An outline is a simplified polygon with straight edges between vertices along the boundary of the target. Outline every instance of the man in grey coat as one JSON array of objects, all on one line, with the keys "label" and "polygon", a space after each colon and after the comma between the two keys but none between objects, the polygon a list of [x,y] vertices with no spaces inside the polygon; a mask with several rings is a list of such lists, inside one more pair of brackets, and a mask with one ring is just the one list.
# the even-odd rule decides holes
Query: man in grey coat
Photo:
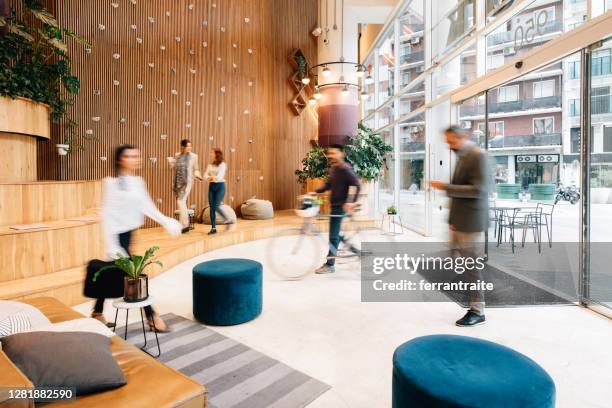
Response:
[{"label": "man in grey coat", "polygon": [[[450,149],[456,153],[458,160],[450,183],[445,183],[437,180],[431,181],[431,187],[437,189],[444,190],[451,201],[449,216],[449,222],[451,246],[460,252],[462,256],[484,256],[478,247],[482,248],[482,232],[488,228],[488,191],[489,183],[487,158],[485,152],[470,140],[471,135],[469,131],[456,126],[452,126],[445,130],[445,137]],[[459,326],[474,326],[485,323],[484,309],[485,309],[484,295],[483,291],[469,291],[470,308],[464,317],[455,322]],[[475,283],[483,278],[478,269],[466,270],[466,281]]]}]

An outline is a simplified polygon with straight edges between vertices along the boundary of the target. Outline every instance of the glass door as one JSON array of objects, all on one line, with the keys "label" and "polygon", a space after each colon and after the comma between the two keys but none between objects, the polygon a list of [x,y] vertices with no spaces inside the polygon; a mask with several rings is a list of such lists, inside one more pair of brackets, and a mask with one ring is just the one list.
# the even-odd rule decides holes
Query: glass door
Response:
[{"label": "glass door", "polygon": [[581,157],[571,140],[580,137],[581,121],[573,109],[581,104],[581,70],[572,71],[576,64],[580,65],[580,53],[575,53],[532,72],[526,73],[506,83],[487,91],[484,106],[476,100],[467,101],[459,108],[464,123],[474,130],[475,141],[485,145],[488,152],[490,166],[489,229],[487,235],[487,250],[491,277],[502,290],[490,295],[490,304],[503,306],[524,305],[577,304],[580,287],[581,209],[579,201],[567,196],[559,197],[557,191],[580,192]]},{"label": "glass door", "polygon": [[586,146],[589,152],[589,159],[587,164],[588,194],[585,211],[588,224],[587,259],[587,266],[584,276],[584,298],[588,304],[594,304],[612,310],[612,238],[610,231],[612,231],[612,98],[611,94],[612,84],[612,38],[592,46],[587,54],[590,65],[588,70],[590,98],[590,105],[585,119],[591,123],[585,125],[592,131],[589,140],[590,146]]}]

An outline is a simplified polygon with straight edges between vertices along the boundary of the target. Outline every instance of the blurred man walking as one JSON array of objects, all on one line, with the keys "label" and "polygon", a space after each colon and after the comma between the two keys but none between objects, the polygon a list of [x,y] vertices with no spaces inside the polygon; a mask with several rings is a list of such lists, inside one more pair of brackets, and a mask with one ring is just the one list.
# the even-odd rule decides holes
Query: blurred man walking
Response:
[{"label": "blurred man walking", "polygon": [[[456,153],[458,160],[450,184],[435,180],[430,182],[432,188],[443,190],[451,200],[449,219],[450,236],[451,246],[464,257],[475,257],[483,253],[478,248],[483,232],[488,228],[488,168],[486,154],[474,143],[470,139],[472,133],[457,126],[452,126],[445,130],[445,137],[450,149]],[[456,324],[463,327],[479,325],[485,323],[485,300],[483,291],[470,291],[469,295],[470,309]],[[474,268],[466,272],[466,281],[475,282],[482,279],[480,270]]]}]

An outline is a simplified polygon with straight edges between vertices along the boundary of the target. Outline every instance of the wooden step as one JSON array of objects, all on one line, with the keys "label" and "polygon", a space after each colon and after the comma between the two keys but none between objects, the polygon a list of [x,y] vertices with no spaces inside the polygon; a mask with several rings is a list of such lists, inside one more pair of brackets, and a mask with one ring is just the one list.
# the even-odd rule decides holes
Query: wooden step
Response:
[{"label": "wooden step", "polygon": [[0,183],[0,227],[17,224],[26,224],[51,221],[58,221],[79,216],[101,205],[101,199],[102,189],[100,180],[87,181],[40,181],[20,183]]},{"label": "wooden step", "polygon": [[0,227],[0,282],[12,281],[57,272],[86,264],[89,260],[103,256],[103,238],[100,224],[96,221],[84,222],[62,221],[45,222],[50,228],[21,231],[16,231],[7,227]]},{"label": "wooden step", "polygon": [[[278,230],[300,226],[303,220],[293,215],[293,211],[277,211],[273,220],[247,220],[239,219],[237,224],[227,231],[221,226],[218,234],[212,236],[206,235],[211,226],[196,224],[195,230],[177,237],[172,237],[162,228],[141,229],[135,233],[132,253],[141,254],[147,249],[153,246],[160,246],[155,256],[163,263],[163,267],[154,266],[146,272],[149,276],[153,277],[187,260],[212,250],[245,242],[273,237]],[[102,250],[100,241],[100,252],[97,256],[82,254],[79,257],[81,264],[56,270],[45,274],[19,276],[14,280],[0,282],[0,299],[9,299],[18,300],[40,296],[52,296],[69,305],[76,305],[89,299],[82,297],[83,283],[86,272],[86,265],[89,260],[102,257]],[[361,225],[368,226],[375,225],[373,220],[363,220]],[[327,224],[323,221],[319,227],[324,230]],[[0,241],[2,232],[5,228],[0,228]],[[94,227],[99,227],[94,222]],[[70,230],[74,233],[78,230]],[[0,271],[4,270],[4,265]]]}]

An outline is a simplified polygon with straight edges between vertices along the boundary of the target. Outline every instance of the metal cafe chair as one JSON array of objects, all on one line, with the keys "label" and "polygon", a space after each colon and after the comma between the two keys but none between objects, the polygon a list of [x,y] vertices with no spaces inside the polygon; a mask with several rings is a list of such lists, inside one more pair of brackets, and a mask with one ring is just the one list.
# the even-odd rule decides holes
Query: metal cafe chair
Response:
[{"label": "metal cafe chair", "polygon": [[538,220],[538,224],[540,236],[542,235],[542,227],[546,227],[546,232],[549,245],[550,248],[552,248],[552,235],[553,219],[553,215],[555,204],[538,203],[536,209],[540,209],[540,216]]},{"label": "metal cafe chair", "polygon": [[520,210],[519,208],[513,208],[511,209],[496,209],[498,226],[497,239],[497,247],[499,247],[502,242],[506,241],[506,232],[509,232],[509,236],[512,249],[513,254],[514,252],[515,243],[514,234],[514,230],[517,228],[523,228],[522,223],[521,225],[517,224],[516,216]]},{"label": "metal cafe chair", "polygon": [[541,253],[541,232],[542,220],[543,216],[542,207],[538,205],[534,210],[524,211],[521,217],[521,223],[523,227],[523,233],[521,246],[524,247],[526,237],[527,229],[531,229],[534,238],[534,242],[538,244],[538,252]]}]

